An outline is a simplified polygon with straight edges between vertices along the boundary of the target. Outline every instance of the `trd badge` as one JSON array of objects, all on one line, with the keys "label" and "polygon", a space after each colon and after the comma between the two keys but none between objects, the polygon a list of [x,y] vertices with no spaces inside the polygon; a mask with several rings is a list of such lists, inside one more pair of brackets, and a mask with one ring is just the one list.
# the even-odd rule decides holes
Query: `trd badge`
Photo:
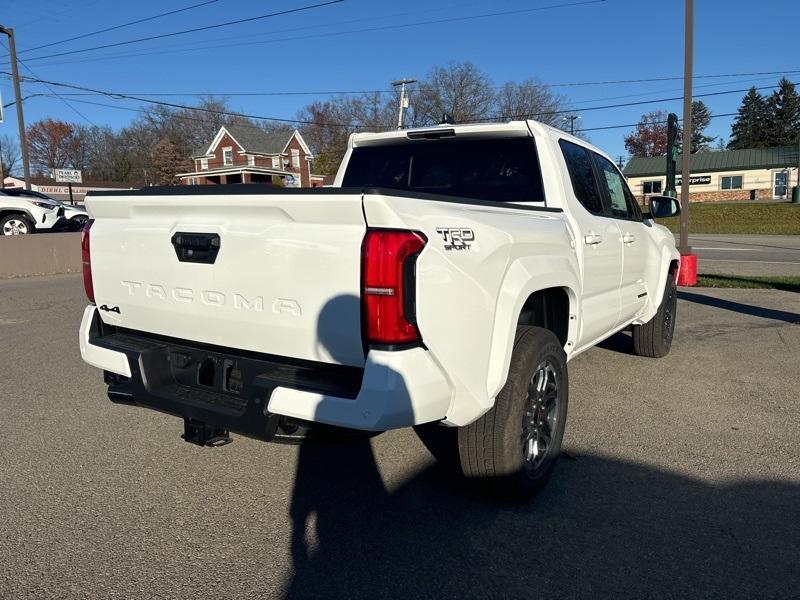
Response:
[{"label": "trd badge", "polygon": [[475,239],[475,235],[472,229],[468,228],[437,227],[436,231],[442,238],[444,242],[444,250],[468,250]]}]

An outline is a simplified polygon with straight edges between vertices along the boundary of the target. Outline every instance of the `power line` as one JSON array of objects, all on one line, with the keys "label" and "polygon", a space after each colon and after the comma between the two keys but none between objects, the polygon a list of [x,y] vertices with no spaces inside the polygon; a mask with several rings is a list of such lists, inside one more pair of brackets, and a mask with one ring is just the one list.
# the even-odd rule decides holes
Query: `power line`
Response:
[{"label": "power line", "polygon": [[220,0],[206,0],[206,1],[186,7],[139,19],[118,25],[87,33],[34,47],[24,49],[19,53],[24,53],[49,47],[60,44],[101,34],[138,24],[158,19],[164,17],[188,11],[197,8],[218,2]]},{"label": "power line", "polygon": [[[638,126],[641,123],[634,123],[632,124],[627,124],[604,126],[590,128],[576,129],[575,132],[593,131],[614,129],[634,127]],[[712,114],[709,118],[717,118],[735,116],[739,113],[722,113],[718,114]],[[658,121],[649,121],[648,124],[666,124],[668,120],[660,120]]]},{"label": "power line", "polygon": [[[564,87],[621,84],[639,83],[663,81],[678,80],[683,80],[683,76],[671,76],[669,77],[663,77],[617,80],[613,80],[580,82],[554,83],[547,84],[553,87]],[[788,70],[784,71],[766,71],[746,73],[717,74],[699,75],[693,76],[693,79],[717,78],[783,74],[796,73],[800,73],[800,70]]]},{"label": "power line", "polygon": [[[54,90],[48,85],[44,84],[47,89],[49,90],[65,104],[69,108],[73,111],[79,116],[91,125],[96,126],[92,121],[76,108],[70,104],[67,100],[62,97]],[[17,62],[21,64],[24,68],[34,76],[38,78],[38,75],[23,61],[17,55]],[[6,46],[4,42],[0,41],[4,48]]]},{"label": "power line", "polygon": [[283,10],[262,15],[199,27],[173,32],[107,44],[86,48],[67,51],[46,55],[31,57],[30,60],[38,60],[87,52],[97,50],[127,45],[131,44],[193,33],[235,25],[304,11],[340,3],[345,0],[328,0],[328,1],[296,8]]},{"label": "power line", "polygon": [[[327,126],[346,127],[351,127],[353,124],[335,123],[323,123],[304,120],[273,117],[189,106],[182,104],[162,101],[126,94],[95,89],[83,86],[45,80],[37,78],[23,77],[24,80],[97,94],[116,99],[127,99],[155,105],[159,105],[186,110],[193,110],[215,114],[244,117],[259,120]],[[481,119],[477,119],[469,122],[501,121],[513,119],[528,118],[539,116],[574,113],[574,109],[555,110],[515,115],[496,115]],[[683,100],[682,96],[644,100],[632,102],[611,104],[583,108],[580,112],[584,112],[672,101]],[[750,88],[719,91],[695,95],[696,98],[747,92]],[[775,85],[755,87],[755,89],[773,89]],[[8,76],[7,72],[0,72]]]},{"label": "power line", "polygon": [[[639,101],[581,108],[578,112],[584,112],[634,106],[673,101],[683,100],[683,96],[674,96],[676,97],[644,100]],[[496,115],[472,121],[473,122],[503,120],[526,118],[530,118],[543,115],[552,115],[574,113],[576,109],[563,109],[561,110],[513,115]],[[693,98],[709,97],[714,96],[746,92],[754,88],[757,90],[768,89],[775,89],[775,85],[763,86],[732,90],[719,91],[693,95]],[[791,85],[797,85],[794,81]]]},{"label": "power line", "polygon": [[[115,99],[124,99],[185,110],[240,117],[258,120],[298,124],[305,124],[329,127],[356,128],[365,126],[357,123],[326,123],[297,119],[291,119],[243,113],[191,106],[170,102],[161,101],[132,95],[94,89],[89,87],[45,80],[38,78],[24,77],[20,79],[48,85],[52,85],[108,97]],[[497,121],[560,114],[566,114],[574,112],[571,108],[557,111],[548,111],[518,115],[497,115],[483,119],[477,119],[470,122],[491,121]],[[675,97],[605,105],[583,108],[583,112],[671,101],[682,100],[681,96]],[[728,90],[694,95],[695,98],[746,92],[751,88]],[[639,123],[595,128],[588,128],[575,130],[582,131],[629,127],[635,126]],[[773,89],[775,85],[757,87],[754,89]],[[726,114],[716,117],[736,115],[736,113]],[[1,74],[10,75],[6,71]]]},{"label": "power line", "polygon": [[[246,92],[216,92],[212,91],[194,92],[136,92],[132,91],[120,92],[129,95],[149,97],[260,97],[293,96],[351,95],[372,94],[396,94],[396,90],[382,89],[363,89],[361,90],[333,90],[299,91]],[[575,104],[580,104],[625,98],[646,96],[658,93],[666,93],[680,91],[680,89],[670,89],[608,97],[575,101]],[[702,85],[695,87],[713,87],[735,83],[746,83],[750,81],[761,81],[768,78],[764,77],[753,80],[743,80]],[[63,93],[62,96],[81,96],[104,95],[93,92],[83,92],[79,93]],[[785,74],[800,73],[799,70],[779,72]],[[504,86],[491,86],[496,89]]]},{"label": "power line", "polygon": [[[172,108],[188,110],[231,116],[235,116],[259,120],[280,122],[343,127],[350,127],[350,124],[322,123],[311,121],[295,119],[290,119],[220,110],[191,106],[170,102],[160,101],[142,97],[95,89],[83,86],[45,80],[39,78],[21,77],[22,81],[23,80],[87,92],[92,92],[96,94],[109,97],[115,99],[124,99],[133,100],[149,104],[164,106]],[[10,74],[6,72],[0,72],[5,75]]]},{"label": "power line", "polygon": [[[451,17],[410,23],[361,28],[336,32],[330,32],[272,39],[264,42],[250,42],[196,47],[187,49],[188,51],[256,45],[342,35],[407,28],[425,25],[438,24],[457,22],[501,16],[506,16],[560,8],[604,3],[608,0],[582,0],[573,2],[506,11],[495,12],[457,17]],[[33,57],[28,60],[40,60],[101,49],[160,38],[217,27],[219,26],[211,26],[134,40],[53,54]],[[320,4],[305,8],[312,8],[340,2],[344,0],[333,0]],[[252,18],[219,25],[220,26],[246,21]],[[172,53],[172,51],[149,53],[153,54]],[[144,54],[138,53],[127,56],[141,56]],[[295,12],[302,9],[295,9],[287,12]]]}]

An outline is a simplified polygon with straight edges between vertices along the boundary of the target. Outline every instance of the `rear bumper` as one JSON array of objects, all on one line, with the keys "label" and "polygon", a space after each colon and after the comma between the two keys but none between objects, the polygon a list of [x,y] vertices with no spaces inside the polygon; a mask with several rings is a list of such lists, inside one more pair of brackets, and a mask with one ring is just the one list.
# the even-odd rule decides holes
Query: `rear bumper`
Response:
[{"label": "rear bumper", "polygon": [[[444,419],[453,393],[445,376],[428,351],[420,347],[395,352],[370,350],[364,369],[268,356],[110,328],[102,324],[95,306],[88,306],[84,312],[80,330],[80,349],[84,361],[105,371],[110,400],[153,409],[265,440],[272,439],[282,417],[368,431],[379,431]],[[202,366],[206,375],[198,375]]]}]

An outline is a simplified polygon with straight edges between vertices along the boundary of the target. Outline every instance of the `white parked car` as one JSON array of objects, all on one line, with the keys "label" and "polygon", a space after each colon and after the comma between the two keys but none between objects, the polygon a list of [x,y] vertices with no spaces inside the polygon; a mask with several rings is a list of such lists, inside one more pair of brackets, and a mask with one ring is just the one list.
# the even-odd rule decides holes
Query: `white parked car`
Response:
[{"label": "white parked car", "polygon": [[442,459],[452,458],[462,473],[517,495],[532,495],[547,482],[559,454],[567,415],[568,361],[615,333],[631,327],[636,354],[657,358],[669,352],[676,321],[676,278],[680,259],[671,233],[652,218],[677,214],[678,202],[664,196],[651,198],[650,213],[643,215],[622,174],[606,154],[582,140],[534,121],[452,126],[353,135],[333,188],[279,189],[256,185],[182,186],[90,194],[85,201],[93,217],[83,234],[85,288],[89,299],[80,328],[80,350],[85,361],[104,370],[111,401],[158,410],[184,419],[184,440],[205,446],[226,442],[230,431],[265,440],[295,440],[320,431],[319,424],[372,432],[414,426],[427,446]]},{"label": "white parked car", "polygon": [[8,195],[25,199],[37,200],[45,203],[49,203],[58,208],[63,208],[67,224],[66,228],[70,231],[80,231],[88,220],[90,216],[83,206],[64,203],[41,192],[29,190],[22,188],[5,188],[4,192]]},{"label": "white parked car", "polygon": [[65,217],[63,208],[45,200],[13,195],[0,191],[0,234],[5,236],[30,234],[39,231],[61,231],[68,225]]}]

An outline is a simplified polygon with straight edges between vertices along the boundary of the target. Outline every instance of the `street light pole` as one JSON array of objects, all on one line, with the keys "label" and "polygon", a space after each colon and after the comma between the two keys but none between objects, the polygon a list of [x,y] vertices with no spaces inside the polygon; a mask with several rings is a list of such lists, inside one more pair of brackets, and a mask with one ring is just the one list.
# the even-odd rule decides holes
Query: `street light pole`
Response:
[{"label": "street light pole", "polygon": [[418,80],[412,79],[401,79],[403,80],[393,81],[392,85],[396,87],[400,86],[400,91],[399,112],[397,129],[404,129],[404,120],[405,112],[410,104],[406,90],[406,85],[416,82]]},{"label": "street light pole", "polygon": [[575,120],[579,119],[581,117],[577,115],[570,115],[565,117],[564,118],[565,121],[569,121],[570,125],[570,134],[574,136],[574,126]]},{"label": "street light pole", "polygon": [[27,190],[31,190],[30,177],[30,171],[23,113],[22,99],[21,95],[14,35],[13,29],[0,25],[0,33],[6,34],[9,39],[9,50],[12,73],[12,77],[15,95],[19,137],[25,184]]}]

